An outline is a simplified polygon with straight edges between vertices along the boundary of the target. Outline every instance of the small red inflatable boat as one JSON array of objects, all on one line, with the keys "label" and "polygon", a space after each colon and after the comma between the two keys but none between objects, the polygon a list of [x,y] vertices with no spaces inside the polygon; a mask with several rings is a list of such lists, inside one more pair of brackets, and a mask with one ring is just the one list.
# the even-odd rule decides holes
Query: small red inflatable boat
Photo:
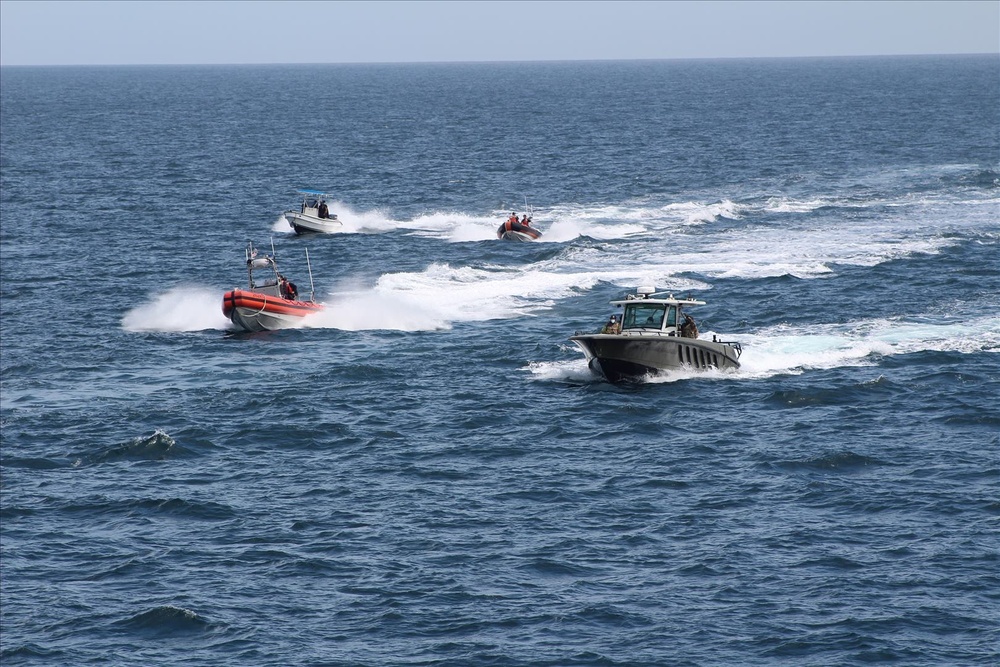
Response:
[{"label": "small red inflatable boat", "polygon": [[507,220],[498,228],[497,233],[498,238],[502,240],[525,241],[529,241],[536,240],[542,236],[541,232],[528,224],[511,220]]}]

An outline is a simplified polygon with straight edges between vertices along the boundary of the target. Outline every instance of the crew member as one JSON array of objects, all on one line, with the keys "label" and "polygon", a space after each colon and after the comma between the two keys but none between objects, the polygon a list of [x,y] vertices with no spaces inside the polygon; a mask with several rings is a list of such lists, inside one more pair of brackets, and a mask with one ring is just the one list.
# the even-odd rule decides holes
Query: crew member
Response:
[{"label": "crew member", "polygon": [[693,318],[690,315],[684,314],[684,321],[681,326],[681,336],[689,338],[697,338],[699,334],[697,326]]},{"label": "crew member", "polygon": [[318,217],[322,219],[327,219],[329,216],[329,211],[327,203],[323,199],[320,203],[318,213]]},{"label": "crew member", "polygon": [[297,286],[292,282],[282,275],[279,275],[279,286],[282,297],[289,300],[297,300],[298,295],[297,292]]}]

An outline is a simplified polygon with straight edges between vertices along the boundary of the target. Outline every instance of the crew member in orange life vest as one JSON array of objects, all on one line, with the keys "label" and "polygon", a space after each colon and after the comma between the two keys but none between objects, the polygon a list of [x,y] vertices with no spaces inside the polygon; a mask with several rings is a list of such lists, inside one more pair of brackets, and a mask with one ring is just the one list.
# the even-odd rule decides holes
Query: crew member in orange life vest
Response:
[{"label": "crew member in orange life vest", "polygon": [[510,217],[508,220],[509,223],[515,224],[519,222],[516,212],[512,212]]},{"label": "crew member in orange life vest", "polygon": [[279,276],[280,291],[285,299],[296,301],[298,296],[297,286],[292,282],[283,276]]}]

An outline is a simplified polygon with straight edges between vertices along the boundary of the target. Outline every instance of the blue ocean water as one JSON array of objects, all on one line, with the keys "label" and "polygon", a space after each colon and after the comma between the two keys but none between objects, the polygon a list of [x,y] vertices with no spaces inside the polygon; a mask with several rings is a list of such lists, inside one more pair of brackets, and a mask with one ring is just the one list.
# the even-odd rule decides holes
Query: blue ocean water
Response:
[{"label": "blue ocean water", "polygon": [[[4,664],[387,665],[997,665],[1000,653],[1000,57],[994,56],[642,62],[208,67],[0,68],[0,662]],[[568,336],[601,327],[616,300],[642,283],[702,299],[700,329],[744,344],[738,372],[676,372],[635,386],[610,386],[592,375]],[[233,333],[221,311],[222,292],[244,284],[246,242],[276,252],[282,270],[329,307],[301,328],[255,335]],[[347,234],[295,236],[279,214],[297,206],[300,186],[331,191]],[[507,214],[529,208],[544,237],[535,243],[501,243],[494,230]]]}]

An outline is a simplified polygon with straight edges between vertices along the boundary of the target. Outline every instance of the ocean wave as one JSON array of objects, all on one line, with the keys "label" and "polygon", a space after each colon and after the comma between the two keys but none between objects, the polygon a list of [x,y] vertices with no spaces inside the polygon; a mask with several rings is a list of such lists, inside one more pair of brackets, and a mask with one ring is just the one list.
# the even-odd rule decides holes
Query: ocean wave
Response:
[{"label": "ocean wave", "polygon": [[872,381],[834,388],[817,388],[784,390],[775,392],[769,396],[768,400],[780,406],[794,408],[839,405],[855,405],[864,400],[870,400],[873,391],[890,395],[898,391],[906,391],[901,387],[897,386],[882,375]]},{"label": "ocean wave", "polygon": [[187,455],[188,451],[177,445],[176,441],[164,431],[159,430],[148,436],[139,436],[126,442],[106,447],[91,453],[77,454],[73,462],[74,467],[86,466],[112,462],[147,460],[156,460],[160,461]]},{"label": "ocean wave", "polygon": [[40,458],[28,457],[24,458],[15,456],[7,456],[0,460],[0,467],[17,468],[21,468],[31,470],[50,470],[65,467],[66,464],[50,458]]},{"label": "ocean wave", "polygon": [[118,622],[116,625],[118,629],[146,637],[159,639],[202,634],[226,628],[223,624],[213,622],[193,611],[184,608],[171,605],[164,605],[150,609]]},{"label": "ocean wave", "polygon": [[52,660],[63,662],[62,658],[66,655],[67,651],[59,649],[54,649],[48,646],[43,646],[36,643],[28,643],[19,646],[7,647],[0,650],[0,662],[5,665],[16,664],[14,661],[23,661],[28,662],[43,661],[47,662]]},{"label": "ocean wave", "polygon": [[875,458],[858,454],[849,450],[841,452],[832,452],[804,459],[794,459],[774,462],[773,465],[778,468],[791,471],[810,471],[848,473],[863,470],[875,466],[885,466],[885,463]]},{"label": "ocean wave", "polygon": [[194,501],[182,498],[170,498],[166,499],[152,498],[146,498],[127,503],[130,513],[135,512],[142,514],[160,514],[212,521],[223,521],[232,519],[238,516],[238,512],[230,506],[224,503],[203,501]]},{"label": "ocean wave", "polygon": [[1000,171],[993,169],[979,169],[971,173],[967,173],[960,176],[958,180],[961,184],[984,189],[995,189],[1000,188]]}]

